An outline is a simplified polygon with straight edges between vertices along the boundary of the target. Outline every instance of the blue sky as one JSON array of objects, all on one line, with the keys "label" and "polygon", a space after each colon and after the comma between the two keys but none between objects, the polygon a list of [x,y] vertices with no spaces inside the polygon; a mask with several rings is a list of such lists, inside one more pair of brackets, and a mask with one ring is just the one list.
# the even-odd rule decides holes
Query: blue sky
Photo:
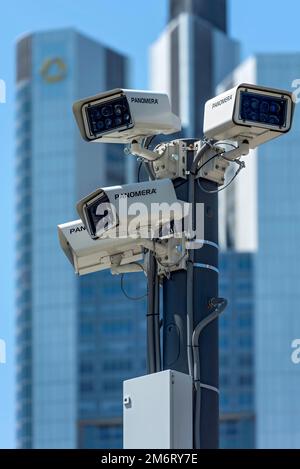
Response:
[{"label": "blue sky", "polygon": [[[14,257],[13,249],[14,237],[13,155],[14,139],[14,48],[16,39],[26,32],[61,27],[74,27],[102,42],[107,44],[129,55],[132,60],[132,87],[146,88],[148,84],[148,47],[157,37],[164,27],[167,17],[167,0],[91,0],[87,2],[68,0],[37,1],[37,0],[8,0],[1,2],[0,53],[0,79],[5,79],[7,86],[7,104],[0,104],[0,210],[2,221],[0,233],[1,262],[0,277],[0,338],[5,339],[7,343],[7,365],[0,365],[0,448],[14,447],[14,351],[13,347],[14,325],[13,291],[14,275],[13,269]],[[277,52],[300,51],[299,24],[300,4],[298,0],[284,0],[284,15],[282,3],[266,0],[252,0],[248,2],[240,0],[229,0],[229,31],[231,36],[241,41],[243,58],[255,52]]]}]

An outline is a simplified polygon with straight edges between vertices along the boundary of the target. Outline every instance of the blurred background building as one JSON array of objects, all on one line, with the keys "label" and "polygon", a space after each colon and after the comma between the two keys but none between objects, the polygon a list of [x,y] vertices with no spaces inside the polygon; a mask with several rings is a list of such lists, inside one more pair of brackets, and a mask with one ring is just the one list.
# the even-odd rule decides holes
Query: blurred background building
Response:
[{"label": "blurred background building", "polygon": [[[76,201],[97,187],[125,182],[127,169],[121,146],[85,145],[81,140],[72,115],[72,103],[78,98],[116,87],[128,86],[128,61],[126,57],[70,29],[29,34],[17,42],[16,173],[17,273],[17,397],[18,446],[24,448],[74,448],[78,445],[85,447],[121,447],[122,379],[145,373],[144,302],[129,302],[120,290],[120,278],[112,277],[108,271],[76,279],[72,268],[59,248],[56,225],[79,218],[75,210]],[[145,290],[142,273],[130,276],[125,287],[139,297]]]},{"label": "blurred background building", "polygon": [[203,128],[203,115],[205,102],[213,96],[217,85],[238,65],[240,56],[239,43],[227,36],[227,0],[169,0],[169,21],[165,29],[150,49],[150,88],[163,91],[169,94],[174,112],[181,117],[184,134],[189,137],[202,136]]},{"label": "blurred background building", "polygon": [[[18,446],[24,448],[116,448],[122,446],[122,380],[145,373],[145,300],[129,301],[121,292],[120,279],[105,271],[77,279],[58,246],[56,224],[78,218],[74,208],[80,197],[100,185],[110,185],[136,179],[133,160],[123,158],[121,146],[87,145],[82,142],[74,123],[71,108],[76,99],[115,87],[129,86],[129,63],[126,57],[70,29],[30,34],[19,40],[17,46],[16,174],[17,274],[17,395]],[[297,244],[300,232],[297,160],[297,150],[300,140],[299,119],[296,115],[293,132],[252,152],[246,159],[247,167],[227,190],[220,194],[220,295],[229,299],[229,306],[220,319],[220,360],[221,448],[300,448],[300,409],[294,403],[300,383],[299,371],[290,361],[290,344],[300,323],[297,307],[299,300],[297,270],[300,260]],[[185,136],[202,136],[203,112],[206,99],[242,81],[289,89],[300,68],[300,54],[260,54],[240,63],[239,44],[227,35],[227,0],[170,0],[168,25],[150,49],[150,87],[170,93],[174,112],[181,116]],[[130,296],[142,297],[147,291],[143,274],[131,274],[126,281],[126,289]]]},{"label": "blurred background building", "polygon": [[229,250],[221,252],[220,259],[220,296],[228,299],[228,306],[219,319],[220,331],[220,347],[219,351],[220,371],[220,448],[255,448],[255,393],[254,370],[254,338],[255,316],[254,289],[254,254],[245,252],[236,252]]},{"label": "blurred background building", "polygon": [[[170,96],[174,112],[180,115],[184,128],[184,134],[189,137],[202,136],[204,107],[206,101],[215,95],[217,86],[240,62],[240,47],[238,42],[230,38],[227,33],[227,0],[169,0],[169,21],[165,30],[150,49],[150,78],[151,88],[167,92]],[[254,312],[253,295],[253,262],[250,254],[237,254],[233,252],[226,252],[227,245],[225,245],[225,252],[221,252],[220,267],[221,294],[229,300],[229,306],[220,321],[220,408],[221,412],[220,445],[225,448],[254,448],[254,424],[253,345],[253,316]]]},{"label": "blurred background building", "polygon": [[[290,359],[290,346],[300,322],[298,307],[300,300],[298,269],[300,261],[299,241],[300,235],[300,204],[298,190],[299,171],[298,164],[300,137],[300,122],[297,108],[291,133],[258,148],[245,159],[247,166],[228,191],[223,191],[220,218],[220,227],[227,227],[221,237],[228,247],[239,252],[247,251],[255,252],[254,275],[255,322],[254,333],[254,380],[255,386],[256,444],[257,448],[300,448],[300,407],[294,403],[300,384],[299,372]],[[219,91],[227,89],[242,81],[278,88],[289,89],[300,69],[300,54],[296,53],[272,54],[259,54],[248,59],[236,68],[231,75],[219,86]]]}]

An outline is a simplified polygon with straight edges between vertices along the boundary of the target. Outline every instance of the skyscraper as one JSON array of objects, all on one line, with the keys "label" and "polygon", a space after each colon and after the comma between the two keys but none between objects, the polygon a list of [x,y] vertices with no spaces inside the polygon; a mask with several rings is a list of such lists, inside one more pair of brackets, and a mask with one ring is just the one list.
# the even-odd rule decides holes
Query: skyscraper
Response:
[{"label": "skyscraper", "polygon": [[[169,92],[174,112],[181,116],[184,136],[201,138],[203,130],[203,116],[205,102],[214,96],[218,84],[239,64],[239,44],[227,35],[227,0],[170,0],[169,15],[169,22],[165,30],[151,48],[150,60],[151,70],[151,88]],[[240,257],[233,252],[223,252],[220,256],[220,294],[230,301],[220,320],[220,409],[221,413],[220,440],[221,447],[230,448],[234,447],[239,448],[254,447],[253,381],[252,344],[253,323],[251,318],[253,314],[253,261],[251,255],[244,254]],[[239,281],[234,275],[240,276]]]},{"label": "skyscraper", "polygon": [[[70,265],[60,249],[57,237],[57,224],[77,219],[75,205],[79,198],[98,187],[125,182],[126,169],[121,146],[91,145],[82,142],[72,117],[72,104],[76,99],[109,89],[128,85],[128,60],[120,54],[70,29],[28,34],[17,43],[16,178],[17,324],[17,428],[18,445],[23,448],[73,448],[79,445],[86,447],[121,447],[122,379],[142,374],[145,368],[144,347],[144,320],[142,308],[137,302],[129,302],[120,291],[120,279],[106,272],[77,279]],[[142,275],[136,274],[128,280],[127,288],[139,296],[144,287]]]},{"label": "skyscraper", "polygon": [[181,117],[185,136],[201,138],[203,129],[203,115],[205,102],[214,95],[217,84],[227,76],[239,64],[239,44],[227,36],[227,0],[170,0],[169,15],[169,22],[164,31],[151,48],[150,58],[151,88],[167,92],[170,96],[174,112]]},{"label": "skyscraper", "polygon": [[255,447],[255,417],[254,344],[255,311],[254,292],[254,267],[255,257],[253,253],[229,251],[221,252],[219,265],[220,271],[220,296],[228,299],[228,305],[220,318],[220,347],[219,351],[220,371],[220,448],[242,449]]},{"label": "skyscraper", "polygon": [[[291,343],[299,334],[300,327],[299,304],[300,300],[299,275],[300,253],[299,249],[300,217],[298,153],[300,138],[299,112],[296,107],[293,127],[290,133],[259,147],[244,159],[247,166],[227,192],[223,194],[224,200],[220,226],[227,226],[223,238],[228,245],[239,252],[246,251],[255,252],[254,275],[255,289],[255,322],[254,333],[255,349],[254,364],[256,432],[256,447],[261,448],[300,448],[300,409],[295,398],[300,385],[299,367],[291,361]],[[240,82],[246,82],[286,89],[292,89],[292,83],[298,75],[300,67],[300,54],[273,54],[257,54],[244,62],[220,85],[219,90],[225,90]]]}]

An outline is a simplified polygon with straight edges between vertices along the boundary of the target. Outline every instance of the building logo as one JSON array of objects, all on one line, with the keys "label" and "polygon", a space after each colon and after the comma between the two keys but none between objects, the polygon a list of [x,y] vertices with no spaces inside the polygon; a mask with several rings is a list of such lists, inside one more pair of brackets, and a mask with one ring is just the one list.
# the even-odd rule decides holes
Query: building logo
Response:
[{"label": "building logo", "polygon": [[0,365],[6,363],[6,344],[4,340],[0,339]]},{"label": "building logo", "polygon": [[0,79],[0,104],[4,104],[6,101],[6,85],[4,80]]},{"label": "building logo", "polygon": [[64,61],[60,58],[55,58],[47,59],[43,64],[40,70],[41,75],[46,82],[51,84],[56,83],[63,80],[66,76],[67,72],[67,67]]}]

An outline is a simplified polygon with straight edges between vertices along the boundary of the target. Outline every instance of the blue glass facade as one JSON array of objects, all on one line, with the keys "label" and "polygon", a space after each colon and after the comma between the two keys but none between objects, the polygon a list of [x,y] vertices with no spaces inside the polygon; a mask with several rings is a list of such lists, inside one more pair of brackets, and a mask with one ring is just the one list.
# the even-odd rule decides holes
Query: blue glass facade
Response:
[{"label": "blue glass facade", "polygon": [[32,316],[31,312],[32,302],[31,286],[32,258],[32,241],[31,224],[32,220],[31,211],[32,206],[31,187],[31,160],[30,156],[31,148],[31,85],[25,82],[19,89],[17,95],[19,118],[17,125],[16,160],[16,168],[18,175],[18,179],[16,183],[16,215],[17,233],[16,244],[17,284],[18,288],[16,300],[17,314],[16,320],[17,328],[16,341],[18,345],[17,356],[17,379],[18,383],[17,398],[18,437],[24,447],[30,447],[32,442],[32,422],[31,418],[32,412]]},{"label": "blue glass facade", "polygon": [[[72,116],[72,104],[76,99],[109,89],[126,85],[128,66],[126,58],[69,29],[30,34],[20,40],[17,47],[16,175],[17,251],[17,390],[18,445],[23,448],[73,448],[78,445],[100,447],[108,444],[115,448],[121,445],[120,430],[113,431],[115,425],[120,426],[122,397],[121,382],[125,378],[144,373],[145,368],[144,349],[144,302],[129,302],[120,291],[120,279],[104,272],[77,279],[60,248],[57,237],[57,224],[76,219],[75,204],[81,197],[99,186],[125,182],[126,168],[121,146],[89,145],[82,142]],[[143,274],[128,277],[128,289],[141,290],[145,288]]]},{"label": "blue glass facade", "polygon": [[[292,131],[286,135],[260,146],[245,159],[247,167],[244,172],[235,182],[227,193],[227,205],[222,223],[227,224],[227,243],[234,249],[252,251],[255,255],[254,274],[255,324],[254,328],[255,354],[254,365],[255,397],[254,404],[256,421],[255,430],[255,443],[257,448],[300,448],[300,408],[295,397],[298,393],[300,382],[299,368],[291,361],[292,341],[299,336],[300,322],[298,307],[300,301],[298,268],[300,260],[298,242],[300,231],[298,184],[298,151],[300,139],[300,119],[298,105],[296,107]],[[280,89],[293,90],[292,86],[300,71],[300,53],[280,53],[255,55],[242,63],[222,85],[223,90],[243,81]]]},{"label": "blue glass facade", "polygon": [[228,305],[221,317],[219,322],[220,330],[220,411],[221,415],[220,430],[220,447],[237,449],[254,448],[255,444],[255,424],[254,401],[255,396],[254,369],[254,336],[255,318],[254,295],[255,291],[254,284],[254,256],[249,253],[238,253],[229,251],[220,253],[220,296],[228,299]]},{"label": "blue glass facade", "polygon": [[[81,278],[81,284],[79,302],[78,342],[79,366],[78,374],[79,418],[78,425],[79,439],[78,446],[86,448],[122,448],[122,384],[124,380],[146,374],[146,366],[145,350],[146,338],[146,322],[145,317],[146,305],[144,300],[136,301],[129,301],[120,290],[120,277],[112,276],[109,271]],[[127,293],[133,297],[142,297],[146,292],[146,283],[139,274],[131,274],[124,282]]]},{"label": "blue glass facade", "polygon": [[[300,382],[299,368],[291,362],[291,342],[300,335],[300,318],[299,314],[300,290],[299,268],[300,258],[299,244],[300,228],[300,201],[298,191],[299,172],[298,167],[300,132],[300,117],[297,105],[292,131],[283,137],[259,148],[257,164],[258,206],[258,249],[256,271],[256,288],[257,319],[255,332],[256,340],[256,396],[257,430],[256,440],[258,448],[300,448],[300,407],[296,398],[299,392]],[[291,89],[292,83],[299,75],[300,65],[300,54],[263,54],[256,57],[257,82],[280,88]]]},{"label": "blue glass facade", "polygon": [[216,87],[239,63],[240,50],[239,43],[227,35],[227,1],[212,0],[203,3],[198,0],[170,0],[170,20],[165,29],[157,40],[152,44],[150,53],[151,65],[151,87],[165,92],[170,96],[173,110],[181,119],[184,136],[190,138],[201,138],[203,134],[203,119],[205,102],[214,96]]}]

